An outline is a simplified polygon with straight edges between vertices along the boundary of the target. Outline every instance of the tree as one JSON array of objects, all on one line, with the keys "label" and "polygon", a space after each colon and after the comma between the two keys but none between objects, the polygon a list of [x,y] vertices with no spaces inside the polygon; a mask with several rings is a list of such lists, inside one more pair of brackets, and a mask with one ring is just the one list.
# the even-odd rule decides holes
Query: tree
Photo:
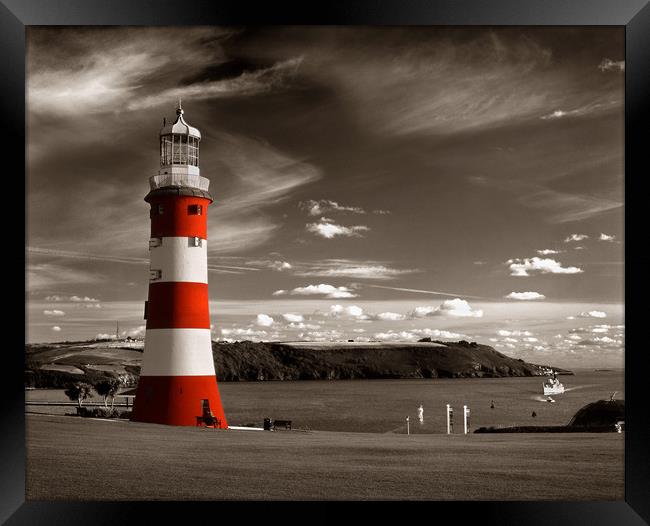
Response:
[{"label": "tree", "polygon": [[81,408],[83,401],[87,399],[92,397],[92,386],[86,383],[82,382],[77,382],[72,386],[65,390],[64,392],[70,400],[74,401],[76,400],[79,408]]},{"label": "tree", "polygon": [[113,409],[115,395],[116,395],[119,389],[120,385],[120,381],[117,379],[111,379],[98,382],[94,387],[97,393],[104,398],[104,404],[107,408],[107,400],[110,395],[111,398],[111,409]]}]

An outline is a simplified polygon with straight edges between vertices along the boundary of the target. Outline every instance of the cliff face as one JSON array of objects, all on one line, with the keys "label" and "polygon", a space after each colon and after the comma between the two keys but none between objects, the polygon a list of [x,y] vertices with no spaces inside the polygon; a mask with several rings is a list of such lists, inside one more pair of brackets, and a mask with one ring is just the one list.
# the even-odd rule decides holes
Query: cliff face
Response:
[{"label": "cliff face", "polygon": [[[213,357],[218,381],[302,380],[440,378],[532,376],[543,374],[543,367],[506,356],[490,347],[471,342],[368,343],[270,343],[245,341],[233,343],[213,342]],[[77,381],[92,382],[117,377],[126,385],[135,385],[140,371],[143,343],[95,342],[90,341],[26,345],[25,381],[27,386],[60,388]],[[568,372],[553,368],[562,375]]]},{"label": "cliff face", "polygon": [[446,342],[441,345],[423,343],[419,345],[385,344],[381,346],[359,345],[352,347],[322,346],[316,349],[293,344],[246,342],[224,343],[213,342],[213,351],[216,373],[219,381],[264,380],[370,379],[391,378],[439,378],[529,376],[541,374],[539,366],[508,357],[488,346],[465,342]]}]

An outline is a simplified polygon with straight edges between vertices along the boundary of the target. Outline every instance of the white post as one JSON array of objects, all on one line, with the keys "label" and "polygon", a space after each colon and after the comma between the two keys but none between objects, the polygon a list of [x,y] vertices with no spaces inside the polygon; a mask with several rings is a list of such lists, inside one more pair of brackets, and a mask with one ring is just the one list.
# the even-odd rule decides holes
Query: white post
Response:
[{"label": "white post", "polygon": [[469,409],[466,404],[465,406],[464,404],[464,434],[468,434],[469,420]]},{"label": "white post", "polygon": [[409,416],[406,417],[407,429],[407,435],[410,435],[410,431]]},{"label": "white post", "polygon": [[447,418],[447,434],[450,434],[450,411],[451,409],[450,404],[447,404],[446,406]]}]

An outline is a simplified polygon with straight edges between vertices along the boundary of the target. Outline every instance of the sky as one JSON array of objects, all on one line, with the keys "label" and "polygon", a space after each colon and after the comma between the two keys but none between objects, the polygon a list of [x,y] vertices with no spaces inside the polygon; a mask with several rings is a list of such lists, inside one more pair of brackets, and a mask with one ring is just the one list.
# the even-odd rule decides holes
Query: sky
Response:
[{"label": "sky", "polygon": [[28,342],[76,340],[114,334],[119,320],[121,335],[144,336],[143,306],[148,288],[148,180],[159,168],[158,134],[164,117],[173,118],[180,97],[187,122],[201,130],[201,175],[210,179],[208,251],[210,306],[214,340],[415,341],[420,338],[479,341],[515,358],[570,367],[622,367],[624,359],[624,184],[624,28],[612,27],[159,27],[31,27],[27,28],[27,182],[26,297]]}]

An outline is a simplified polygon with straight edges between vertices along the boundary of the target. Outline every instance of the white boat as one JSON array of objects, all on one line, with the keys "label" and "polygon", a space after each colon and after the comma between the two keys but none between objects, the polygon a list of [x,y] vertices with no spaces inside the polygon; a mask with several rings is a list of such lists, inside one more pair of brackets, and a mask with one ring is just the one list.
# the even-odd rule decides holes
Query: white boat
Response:
[{"label": "white boat", "polygon": [[543,391],[545,396],[552,395],[563,394],[565,391],[564,385],[557,379],[555,372],[552,372],[552,376],[546,380],[543,384]]}]

